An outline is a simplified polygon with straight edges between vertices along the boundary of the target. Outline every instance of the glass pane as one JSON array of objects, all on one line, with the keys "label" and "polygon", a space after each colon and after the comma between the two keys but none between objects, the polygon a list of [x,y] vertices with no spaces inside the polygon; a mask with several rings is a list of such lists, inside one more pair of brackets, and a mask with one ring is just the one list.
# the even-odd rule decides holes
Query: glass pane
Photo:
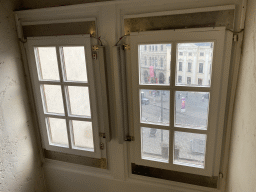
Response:
[{"label": "glass pane", "polygon": [[150,128],[142,127],[141,130],[141,158],[146,160],[157,161],[167,163],[169,162],[169,130],[165,130],[159,129]]},{"label": "glass pane", "polygon": [[171,44],[148,44],[146,45],[139,45],[138,50],[139,48],[139,60],[140,80],[140,84],[162,84],[169,85],[170,83],[170,77],[171,55]]},{"label": "glass pane", "polygon": [[206,135],[204,134],[199,134],[175,131],[174,134],[174,164],[181,164],[187,166],[202,168],[204,168],[205,164],[205,160],[206,142]]},{"label": "glass pane", "polygon": [[73,120],[72,122],[73,130],[74,146],[76,147],[83,148],[87,148],[92,150],[94,149],[93,136],[92,128],[92,124],[91,122],[81,121],[77,121]]},{"label": "glass pane", "polygon": [[62,97],[61,86],[59,85],[42,85],[42,90],[45,97],[44,96],[45,100],[45,111],[49,113],[55,113],[64,114],[63,101]]},{"label": "glass pane", "polygon": [[68,86],[68,92],[70,104],[70,113],[73,115],[78,115],[91,117],[90,103],[89,96],[89,92],[88,87],[72,86]]},{"label": "glass pane", "polygon": [[209,97],[209,92],[198,92],[180,91],[176,91],[175,96],[175,126],[185,127],[197,129],[202,129],[206,130],[207,129],[208,119]]},{"label": "glass pane", "polygon": [[212,64],[213,52],[214,42],[203,42],[199,43],[179,43],[177,46],[176,79],[176,85],[195,86],[210,86],[211,84],[211,68]]},{"label": "glass pane", "polygon": [[39,47],[35,48],[36,55],[38,56],[37,61],[38,72],[41,80],[59,80],[58,61],[57,63],[56,48],[54,47]]},{"label": "glass pane", "polygon": [[85,54],[84,47],[82,46],[80,47],[63,47],[63,55],[65,67],[66,75],[66,80],[71,81],[82,81],[87,82],[87,72],[86,67]]},{"label": "glass pane", "polygon": [[151,123],[165,125],[169,125],[169,115],[170,91],[162,90],[150,90],[142,89],[144,90],[140,90],[141,110],[141,122],[144,123]]},{"label": "glass pane", "polygon": [[49,118],[48,119],[48,126],[50,139],[50,143],[52,144],[56,144],[68,146],[68,141],[67,132],[66,121],[65,119]]}]

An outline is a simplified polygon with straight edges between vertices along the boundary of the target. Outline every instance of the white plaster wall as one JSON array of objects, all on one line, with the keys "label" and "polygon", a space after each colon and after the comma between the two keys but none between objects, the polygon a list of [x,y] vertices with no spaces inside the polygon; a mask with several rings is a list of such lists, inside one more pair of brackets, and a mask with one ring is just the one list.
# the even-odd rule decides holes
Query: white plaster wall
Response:
[{"label": "white plaster wall", "polygon": [[0,3],[0,192],[41,192],[45,191],[44,179],[40,161],[38,148],[35,137],[34,129],[32,122],[31,116],[25,83],[20,51],[18,41],[13,13],[13,10],[19,6],[19,2],[14,0],[1,0]]},{"label": "white plaster wall", "polygon": [[241,60],[236,98],[234,111],[232,133],[230,157],[227,190],[229,192],[242,192],[240,191],[252,192],[256,191],[256,121],[256,53],[256,0],[248,0],[246,19],[244,42],[243,49],[242,60]]}]

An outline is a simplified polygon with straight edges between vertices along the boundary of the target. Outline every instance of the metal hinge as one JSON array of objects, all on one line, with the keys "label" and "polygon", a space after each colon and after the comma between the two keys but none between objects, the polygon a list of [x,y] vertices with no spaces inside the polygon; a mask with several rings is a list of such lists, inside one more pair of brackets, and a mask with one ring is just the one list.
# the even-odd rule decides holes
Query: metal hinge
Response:
[{"label": "metal hinge", "polygon": [[126,136],[125,139],[125,141],[134,141],[134,137],[132,136]]},{"label": "metal hinge", "polygon": [[123,50],[130,50],[130,45],[128,44],[123,44]]},{"label": "metal hinge", "polygon": [[100,48],[96,45],[92,46],[92,51],[96,51]]},{"label": "metal hinge", "polygon": [[104,150],[104,143],[101,142],[100,145],[100,149],[103,150]]},{"label": "metal hinge", "polygon": [[99,136],[103,138],[106,138],[106,134],[104,133],[99,133]]},{"label": "metal hinge", "polygon": [[235,34],[233,36],[233,41],[236,42],[238,41],[238,36],[239,35]]},{"label": "metal hinge", "polygon": [[219,179],[223,179],[223,173],[221,172],[219,172]]}]

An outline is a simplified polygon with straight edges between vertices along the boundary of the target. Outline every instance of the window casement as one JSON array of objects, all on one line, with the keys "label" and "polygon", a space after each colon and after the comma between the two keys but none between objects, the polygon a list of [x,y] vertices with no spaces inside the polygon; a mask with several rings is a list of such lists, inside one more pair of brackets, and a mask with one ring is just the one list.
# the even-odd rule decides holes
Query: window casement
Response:
[{"label": "window casement", "polygon": [[38,115],[40,128],[43,142],[43,147],[47,150],[82,156],[97,158],[101,158],[103,153],[100,147],[100,141],[99,134],[103,127],[100,127],[98,107],[98,95],[96,90],[95,67],[93,64],[91,49],[91,42],[90,35],[78,35],[76,36],[33,37],[28,39],[27,43],[29,66],[31,73],[32,82]]},{"label": "window casement", "polygon": [[[228,76],[229,62],[223,58],[231,51],[232,34],[223,27],[211,29],[205,28],[201,29],[171,30],[161,31],[132,33],[127,40],[130,45],[130,60],[126,59],[131,67],[132,95],[130,98],[133,104],[133,119],[130,132],[133,133],[134,139],[130,146],[130,161],[135,165],[145,166],[167,170],[206,176],[218,176],[220,167],[222,135],[224,127],[225,101],[226,101],[227,83],[221,84],[227,81]],[[140,47],[148,43],[162,45],[170,48],[166,50],[166,56],[171,55],[167,62],[171,64],[171,69],[165,68],[162,72],[165,76],[169,77],[169,81],[165,81],[161,84],[157,81],[149,81],[146,85],[140,76],[144,69],[140,64],[140,60],[144,58],[142,53]],[[196,48],[207,47],[212,49],[214,53],[213,59],[207,63],[207,68],[212,66],[212,73],[205,77],[207,80],[202,79],[201,86],[197,81],[197,73],[191,74],[193,76],[187,78],[186,82],[181,83],[182,79],[186,79],[186,71],[182,72],[182,63],[178,59],[181,52],[180,49],[189,48]],[[155,72],[153,68],[148,72],[152,79]],[[198,57],[193,58],[193,63],[197,62],[200,53],[196,53]],[[141,99],[148,100],[147,105],[142,105]],[[140,96],[143,92],[143,98]]]}]

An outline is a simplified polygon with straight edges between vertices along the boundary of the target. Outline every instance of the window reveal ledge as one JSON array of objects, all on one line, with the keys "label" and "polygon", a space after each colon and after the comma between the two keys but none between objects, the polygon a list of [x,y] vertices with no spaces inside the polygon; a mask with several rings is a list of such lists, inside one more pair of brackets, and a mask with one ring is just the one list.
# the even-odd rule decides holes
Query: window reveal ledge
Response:
[{"label": "window reveal ledge", "polygon": [[107,162],[105,158],[100,158],[102,159],[88,157],[75,155],[58,152],[46,150],[44,150],[44,152],[45,158],[55,160],[60,161],[77,164],[93,167],[104,169],[107,169]]},{"label": "window reveal ledge", "polygon": [[217,188],[218,178],[219,177],[212,177],[197,175],[188,173],[184,173],[175,171],[168,170],[156,168],[146,166],[138,165],[134,163],[132,163],[131,166],[132,170],[132,174],[140,175],[150,177],[162,179],[179,182],[190,184],[207,187],[213,188]]}]

